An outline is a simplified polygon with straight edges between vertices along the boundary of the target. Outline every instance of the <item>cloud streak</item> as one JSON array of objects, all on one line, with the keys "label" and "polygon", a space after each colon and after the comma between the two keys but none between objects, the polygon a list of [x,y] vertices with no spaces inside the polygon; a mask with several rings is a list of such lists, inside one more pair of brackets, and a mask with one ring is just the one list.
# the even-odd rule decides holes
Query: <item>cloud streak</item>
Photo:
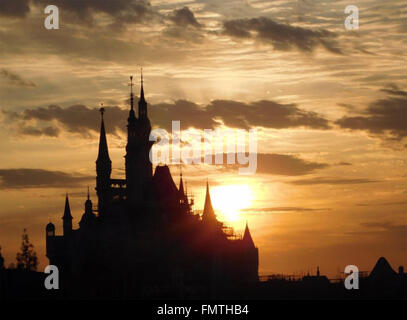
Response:
[{"label": "cloud streak", "polygon": [[[212,129],[218,126],[220,121],[232,128],[249,129],[253,127],[261,127],[278,129],[295,128],[308,128],[326,130],[330,128],[329,122],[317,113],[303,110],[294,104],[280,104],[273,101],[263,100],[250,103],[228,100],[215,100],[205,107],[186,100],[178,100],[172,103],[160,103],[149,106],[149,114],[155,125],[170,131],[172,119],[181,121],[181,129],[184,130],[190,127],[201,129]],[[72,133],[79,133],[85,136],[89,135],[91,131],[99,132],[100,120],[97,108],[91,108],[81,104],[77,104],[66,108],[56,105],[27,109],[21,112],[3,111],[6,118],[13,120],[28,121],[36,120],[47,123],[54,121]],[[106,106],[105,122],[108,133],[115,134],[125,131],[126,121],[129,112],[116,106]],[[50,136],[56,136],[61,132],[56,129],[52,130],[49,126],[46,133],[42,127],[32,127],[20,133],[28,135],[38,135],[37,129]]]},{"label": "cloud streak", "polygon": [[336,34],[327,30],[314,30],[306,28],[279,23],[267,17],[260,17],[248,19],[237,19],[224,21],[223,26],[223,33],[236,39],[255,39],[261,42],[271,44],[275,50],[289,51],[294,48],[303,52],[312,52],[316,47],[321,46],[332,53],[339,54],[343,54],[335,40]]},{"label": "cloud streak", "polygon": [[75,174],[70,174],[59,171],[53,171],[42,169],[37,169],[18,168],[14,169],[0,169],[0,189],[13,189],[36,188],[62,188],[79,186],[85,182],[95,178],[90,176]]},{"label": "cloud streak", "polygon": [[360,130],[369,132],[370,134],[386,136],[395,139],[400,140],[407,137],[407,123],[405,120],[407,117],[407,92],[397,89],[384,89],[384,91],[392,95],[384,99],[380,99],[371,103],[362,115],[352,116],[345,116],[335,122],[338,125],[342,128],[353,130]]},{"label": "cloud streak", "polygon": [[3,68],[1,69],[0,70],[0,76],[4,78],[8,81],[8,83],[15,86],[26,87],[36,87],[36,84],[33,82],[28,80],[24,80],[22,77],[17,74],[10,71],[4,68]]},{"label": "cloud streak", "polygon": [[302,186],[311,185],[319,185],[323,184],[330,185],[345,185],[360,184],[364,184],[380,182],[381,181],[371,179],[359,178],[341,178],[319,177],[315,177],[317,178],[302,179],[298,180],[290,181],[287,183],[298,185],[304,185]]}]

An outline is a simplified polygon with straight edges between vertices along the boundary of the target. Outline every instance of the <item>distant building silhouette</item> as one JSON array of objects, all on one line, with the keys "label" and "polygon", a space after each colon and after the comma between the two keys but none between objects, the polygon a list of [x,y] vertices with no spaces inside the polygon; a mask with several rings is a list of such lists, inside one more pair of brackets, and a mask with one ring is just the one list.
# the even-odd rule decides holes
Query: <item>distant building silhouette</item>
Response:
[{"label": "distant building silhouette", "polygon": [[61,288],[66,296],[81,297],[139,297],[184,296],[193,297],[217,295],[222,290],[238,284],[258,282],[258,251],[252,238],[247,224],[242,238],[235,235],[233,231],[218,220],[212,206],[209,187],[207,182],[205,203],[202,216],[193,213],[192,208],[193,203],[184,190],[184,185],[181,173],[179,187],[175,185],[168,166],[156,166],[154,176],[149,156],[153,142],[149,140],[151,125],[148,116],[142,78],[137,118],[134,108],[133,82],[131,76],[130,110],[127,122],[127,140],[125,162],[125,179],[111,178],[112,164],[109,155],[104,119],[104,108],[101,108],[101,121],[99,147],[96,163],[96,190],[98,199],[97,210],[94,209],[88,192],[84,212],[79,223],[79,229],[73,229],[68,194],[66,197],[63,218],[63,235],[55,235],[55,225],[49,223],[46,227],[46,254],[50,263],[59,267],[61,278]]}]

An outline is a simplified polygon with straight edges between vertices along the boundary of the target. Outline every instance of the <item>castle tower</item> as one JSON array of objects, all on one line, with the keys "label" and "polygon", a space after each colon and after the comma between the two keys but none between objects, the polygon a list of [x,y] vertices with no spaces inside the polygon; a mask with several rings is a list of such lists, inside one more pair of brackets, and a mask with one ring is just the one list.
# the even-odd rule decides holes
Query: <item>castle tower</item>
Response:
[{"label": "castle tower", "polygon": [[98,199],[98,209],[99,215],[103,215],[106,207],[111,201],[111,196],[110,179],[112,168],[111,161],[109,155],[105,129],[104,122],[104,117],[103,117],[105,109],[103,107],[100,109],[101,117],[101,125],[98,156],[96,162],[96,170],[97,174],[96,181],[96,188]]},{"label": "castle tower", "polygon": [[180,174],[179,190],[179,194],[180,202],[183,204],[188,204],[188,200],[187,195],[185,190],[184,192],[184,186],[182,176],[182,171]]},{"label": "castle tower", "polygon": [[202,216],[202,221],[205,222],[212,222],[217,221],[216,217],[211,201],[209,186],[208,182],[207,180],[206,189],[206,194],[204,208]]},{"label": "castle tower", "polygon": [[253,240],[251,236],[250,230],[249,229],[248,224],[246,221],[246,225],[242,241],[246,244],[247,247],[251,248],[255,248],[255,245]]},{"label": "castle tower", "polygon": [[244,262],[246,269],[246,280],[250,282],[254,282],[258,281],[258,267],[259,263],[258,250],[255,245],[250,232],[247,221],[246,226],[242,240],[245,252],[243,256],[245,261]]},{"label": "castle tower", "polygon": [[66,236],[71,234],[72,230],[72,220],[73,218],[71,214],[68,196],[68,194],[66,194],[64,213],[64,214],[62,218],[63,222],[63,235]]},{"label": "castle tower", "polygon": [[54,224],[52,224],[51,222],[47,224],[46,229],[46,237],[54,237],[55,235],[55,228]]},{"label": "castle tower", "polygon": [[130,99],[131,108],[129,113],[128,122],[128,139],[126,149],[125,163],[126,167],[127,198],[132,205],[139,205],[144,204],[148,201],[152,188],[152,164],[149,157],[153,142],[149,140],[151,129],[151,124],[147,114],[147,102],[145,101],[143,83],[143,77],[141,74],[141,81],[140,98],[138,104],[139,108],[138,113],[140,118],[136,118],[134,110],[133,81],[133,77],[130,77],[131,82],[130,84],[131,88]]},{"label": "castle tower", "polygon": [[141,83],[140,94],[140,98],[138,103],[139,107],[139,119],[141,120],[148,119],[147,114],[147,102],[145,101],[143,83],[144,82],[143,78],[142,69],[141,71]]},{"label": "castle tower", "polygon": [[51,222],[46,225],[46,255],[48,258],[50,262],[50,264],[53,264],[53,259],[55,252],[53,244],[54,244],[55,231],[55,227],[53,223],[52,224]]}]

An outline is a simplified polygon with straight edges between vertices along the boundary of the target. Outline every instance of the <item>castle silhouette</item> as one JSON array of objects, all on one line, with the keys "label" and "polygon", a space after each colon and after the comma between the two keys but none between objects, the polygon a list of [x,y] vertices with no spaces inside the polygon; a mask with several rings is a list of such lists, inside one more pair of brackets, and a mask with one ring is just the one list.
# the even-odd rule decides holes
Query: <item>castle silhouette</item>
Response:
[{"label": "castle silhouette", "polygon": [[71,210],[67,194],[63,218],[63,235],[56,235],[54,224],[50,223],[46,226],[46,253],[49,263],[59,268],[61,293],[67,297],[115,297],[119,298],[172,297],[214,297],[224,290],[258,281],[258,250],[253,242],[247,223],[243,237],[239,237],[229,228],[218,220],[212,206],[208,181],[206,185],[206,196],[202,216],[192,211],[193,200],[185,192],[181,173],[178,189],[167,165],[156,166],[154,174],[149,155],[153,142],[149,140],[151,128],[141,74],[141,84],[137,117],[134,108],[133,80],[131,76],[130,108],[127,124],[127,140],[125,162],[125,179],[111,178],[112,164],[109,155],[104,119],[104,108],[101,108],[101,121],[99,147],[96,163],[96,176],[97,210],[93,205],[88,192],[85,208],[77,229],[73,229]]}]

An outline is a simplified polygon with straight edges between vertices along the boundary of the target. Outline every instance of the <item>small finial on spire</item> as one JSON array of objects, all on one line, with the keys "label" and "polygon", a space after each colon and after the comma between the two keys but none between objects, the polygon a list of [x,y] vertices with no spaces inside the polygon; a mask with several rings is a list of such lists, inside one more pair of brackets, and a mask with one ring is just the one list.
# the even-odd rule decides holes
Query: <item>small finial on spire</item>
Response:
[{"label": "small finial on spire", "polygon": [[143,69],[141,66],[141,86],[143,86],[143,81],[144,83],[143,78]]},{"label": "small finial on spire", "polygon": [[90,196],[89,185],[87,187],[87,199],[90,200]]},{"label": "small finial on spire", "polygon": [[101,103],[101,108],[99,110],[101,114],[102,119],[103,119],[104,111],[105,113],[105,108],[103,107],[103,103]]}]

